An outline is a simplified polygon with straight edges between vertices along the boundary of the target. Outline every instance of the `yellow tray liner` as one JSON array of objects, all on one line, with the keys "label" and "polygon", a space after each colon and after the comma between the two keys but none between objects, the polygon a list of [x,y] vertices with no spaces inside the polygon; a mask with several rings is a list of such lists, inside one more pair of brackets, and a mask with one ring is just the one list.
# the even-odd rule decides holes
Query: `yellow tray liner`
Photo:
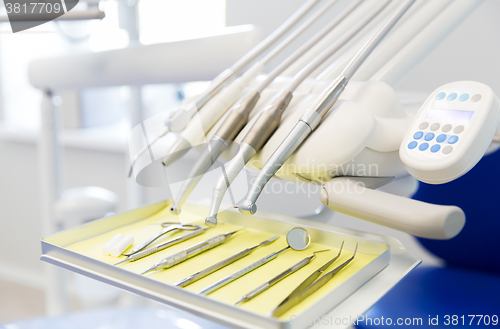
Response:
[{"label": "yellow tray liner", "polygon": [[[268,315],[293,289],[318,268],[337,255],[343,238],[340,234],[337,241],[332,241],[330,246],[313,243],[304,251],[289,250],[282,253],[277,258],[237,280],[212,293],[207,297],[232,305],[245,294],[316,251],[330,249],[330,251],[320,253],[306,266],[278,283],[250,301],[236,306],[261,315]],[[173,284],[241,250],[259,243],[276,234],[247,228],[233,235],[226,243],[166,270],[147,274],[149,278],[168,284]],[[102,255],[102,248],[115,234],[134,235],[136,246],[161,230],[161,226],[153,224],[168,221],[177,221],[177,217],[173,215],[166,208],[150,217],[64,247],[66,249],[109,264],[114,264],[126,257],[117,258]],[[358,251],[356,258],[321,289],[279,318],[281,320],[289,320],[291,316],[300,314],[379,256],[363,254]],[[220,223],[216,228],[212,228],[200,235],[135,262],[119,265],[123,269],[136,273],[141,273],[165,257],[216,235],[242,228],[231,224]],[[286,237],[282,236],[271,244],[257,249],[251,254],[188,286],[184,289],[196,293],[211,284],[265,256],[287,246]],[[327,271],[331,270],[351,256],[355,245],[345,245],[342,255]],[[186,214],[193,222],[204,226],[204,221],[194,214]],[[184,232],[169,234],[157,243],[188,233]],[[224,215],[231,215],[223,212],[219,217],[223,220]]]}]

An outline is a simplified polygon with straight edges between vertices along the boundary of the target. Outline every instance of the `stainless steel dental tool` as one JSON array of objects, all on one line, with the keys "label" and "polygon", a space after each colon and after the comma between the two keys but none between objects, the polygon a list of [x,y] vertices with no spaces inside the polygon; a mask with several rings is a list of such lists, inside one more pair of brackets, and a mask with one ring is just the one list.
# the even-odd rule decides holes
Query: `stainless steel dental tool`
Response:
[{"label": "stainless steel dental tool", "polygon": [[[176,111],[171,113],[166,119],[164,123],[164,127],[157,136],[149,143],[152,145],[169,132],[175,132],[180,131],[185,128],[189,121],[194,115],[200,109],[225,86],[229,84],[233,81],[237,74],[241,72],[248,64],[256,58],[279,38],[291,28],[307,13],[312,9],[319,0],[309,0],[301,7],[275,31],[246,54],[229,68],[225,70],[216,77],[205,91],[195,97],[193,101],[179,107]],[[136,154],[132,160],[129,174],[129,178],[133,171],[134,164],[143,153],[146,152],[149,146],[146,145]],[[281,46],[277,46],[272,52],[279,52]]]},{"label": "stainless steel dental tool", "polygon": [[210,101],[198,114],[196,120],[192,120],[188,123],[183,131],[178,135],[176,140],[162,161],[166,167],[181,157],[188,151],[190,147],[203,142],[205,138],[205,131],[208,131],[222,116],[243,94],[245,89],[248,85],[264,68],[267,63],[277,55],[313,23],[330,7],[339,0],[328,0],[324,6],[319,9],[310,17],[262,59],[253,64],[245,73],[225,88]]},{"label": "stainless steel dental tool", "polygon": [[306,112],[302,116],[294,127],[264,165],[243,201],[237,206],[240,212],[246,214],[255,214],[257,210],[256,201],[267,183],[308,136],[312,132],[318,127],[326,113],[332,108],[344,90],[348,82],[357,70],[375,48],[416,0],[405,0],[403,3],[362,48],[345,68],[339,77],[333,82],[326,89]]},{"label": "stainless steel dental tool", "polygon": [[250,248],[246,248],[235,254],[225,259],[220,261],[215,264],[204,269],[178,282],[174,284],[175,286],[184,287],[201,279],[209,275],[230,264],[231,264],[244,257],[251,254],[254,250],[262,246],[270,244],[276,240],[281,236],[277,235],[262,242]]},{"label": "stainless steel dental tool", "polygon": [[279,254],[289,249],[300,250],[305,250],[309,246],[311,239],[308,233],[305,229],[298,227],[293,228],[288,232],[287,237],[288,246],[276,252],[274,252],[258,260],[251,264],[228,276],[216,282],[198,293],[199,294],[207,295],[224,286],[232,282],[256,269],[277,258]]},{"label": "stainless steel dental tool", "polygon": [[249,301],[250,300],[257,296],[288,276],[294,273],[303,267],[307,265],[316,257],[316,253],[322,252],[329,251],[330,250],[324,250],[316,251],[310,256],[303,259],[289,268],[274,277],[243,296],[242,298],[235,303],[236,304]]},{"label": "stainless steel dental tool", "polygon": [[196,244],[181,251],[175,254],[165,258],[147,270],[140,274],[145,274],[153,271],[165,269],[172,267],[186,260],[206,251],[214,248],[226,242],[232,235],[241,230],[224,233],[211,238]]},{"label": "stainless steel dental tool", "polygon": [[[313,46],[322,39],[334,28],[340,23],[356,8],[364,1],[358,0],[352,3],[311,39],[303,45],[272,71],[257,88],[248,92],[246,96],[236,105],[232,107],[229,114],[220,127],[208,143],[180,190],[170,210],[174,213],[179,213],[182,206],[194,188],[222,152],[229,146],[227,141],[232,141],[248,122],[249,116],[258,101],[263,90],[278,76]],[[330,56],[322,55],[316,63],[315,68]],[[287,104],[291,100],[291,93],[282,100]],[[309,74],[304,74],[300,76],[302,82],[312,71],[308,72]]]},{"label": "stainless steel dental tool", "polygon": [[343,263],[332,270],[316,281],[317,278],[326,271],[328,267],[332,264],[339,258],[342,251],[342,248],[336,257],[325,264],[313,273],[300,284],[296,289],[291,292],[289,296],[282,301],[271,313],[272,316],[279,317],[298,304],[313,294],[327,283],[339,272],[344,268],[355,258],[358,246],[357,243],[352,257],[347,260]]},{"label": "stainless steel dental tool", "polygon": [[183,235],[182,235],[159,244],[133,254],[129,256],[125,259],[115,264],[118,265],[127,262],[133,262],[146,257],[174,245],[190,239],[203,233],[210,228],[200,228]]},{"label": "stainless steel dental tool", "polygon": [[131,256],[139,252],[161,237],[173,231],[180,230],[197,230],[201,228],[201,226],[196,224],[181,224],[178,222],[164,222],[166,223],[161,223],[161,227],[166,227],[158,233],[154,235],[150,238],[127,254],[122,254],[125,256]]},{"label": "stainless steel dental tool", "polygon": [[340,49],[378,15],[388,4],[391,0],[386,0],[373,10],[350,29],[340,38],[326,49],[310,63],[295,75],[292,81],[286,89],[274,100],[273,104],[262,111],[246,135],[241,142],[239,151],[230,162],[225,165],[223,173],[219,178],[214,189],[210,211],[205,223],[214,226],[217,224],[217,215],[224,196],[227,190],[238,174],[255,154],[260,150],[273,134],[279,126],[283,112],[286,110],[293,96],[293,93],[299,85],[323,63]]}]

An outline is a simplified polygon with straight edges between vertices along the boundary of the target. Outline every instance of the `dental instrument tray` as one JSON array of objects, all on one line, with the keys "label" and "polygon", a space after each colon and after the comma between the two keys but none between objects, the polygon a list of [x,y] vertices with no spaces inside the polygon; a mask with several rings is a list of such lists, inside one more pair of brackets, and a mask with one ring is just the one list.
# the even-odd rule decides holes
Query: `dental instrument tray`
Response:
[{"label": "dental instrument tray", "polygon": [[[400,243],[395,239],[286,216],[265,213],[251,218],[233,211],[225,211],[220,214],[219,225],[200,234],[136,261],[115,265],[126,257],[102,256],[101,247],[118,233],[134,236],[136,247],[161,229],[159,223],[178,220],[169,210],[172,201],[168,200],[118,215],[95,221],[42,239],[42,260],[162,303],[178,308],[231,327],[242,328],[305,328],[326,319],[337,328],[346,327],[362,314],[420,262],[407,253]],[[342,255],[328,271],[349,259],[357,246],[356,258],[311,296],[280,316],[273,316],[272,311],[305,279],[338,254],[343,243]],[[234,272],[273,252],[280,250],[287,246],[285,235],[293,227],[302,227],[309,233],[312,243],[304,250],[289,250],[272,262],[253,271],[209,295],[198,294],[201,290]],[[196,260],[190,259],[168,269],[140,275],[146,270],[166,257],[220,234],[240,230],[222,245],[197,255]],[[275,241],[254,251],[249,255],[183,288],[173,285],[181,280],[238,252],[277,235],[281,236]],[[293,265],[321,250],[308,265],[290,275],[249,301],[235,305],[243,296]],[[183,210],[183,219],[189,218],[191,223],[203,226],[207,208],[199,205],[187,204]],[[159,243],[186,233],[174,232],[161,239]]]}]

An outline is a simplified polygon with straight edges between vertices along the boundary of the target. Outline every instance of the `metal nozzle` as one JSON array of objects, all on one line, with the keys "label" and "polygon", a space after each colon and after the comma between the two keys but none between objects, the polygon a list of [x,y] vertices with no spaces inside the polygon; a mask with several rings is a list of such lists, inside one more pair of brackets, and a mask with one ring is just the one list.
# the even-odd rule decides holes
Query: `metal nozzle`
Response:
[{"label": "metal nozzle", "polygon": [[212,227],[215,227],[217,225],[218,221],[216,216],[210,216],[205,219],[205,225]]},{"label": "metal nozzle", "polygon": [[176,141],[174,143],[170,149],[168,154],[163,158],[162,162],[164,166],[168,166],[179,159],[187,153],[192,146],[186,139],[181,136],[178,136]]},{"label": "metal nozzle", "polygon": [[172,205],[169,210],[171,210],[169,211],[173,214],[179,215],[181,211],[180,209],[176,209],[178,208],[174,205]]},{"label": "metal nozzle", "polygon": [[251,202],[252,201],[245,200],[237,206],[238,210],[243,214],[249,215],[253,215],[256,213],[257,209],[257,208],[256,204]]},{"label": "metal nozzle", "polygon": [[246,301],[246,298],[244,297],[242,298],[235,303],[235,305],[236,305],[245,301]]}]

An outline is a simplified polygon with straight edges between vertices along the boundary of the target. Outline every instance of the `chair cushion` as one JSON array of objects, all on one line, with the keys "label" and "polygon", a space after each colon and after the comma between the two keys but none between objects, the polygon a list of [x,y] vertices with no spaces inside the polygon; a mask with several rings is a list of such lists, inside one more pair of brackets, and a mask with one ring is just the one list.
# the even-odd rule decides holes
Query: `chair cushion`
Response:
[{"label": "chair cushion", "polygon": [[[412,323],[412,327],[425,328],[458,328],[467,327],[480,328],[485,327],[492,328],[494,318],[500,327],[500,276],[486,272],[471,271],[466,269],[450,268],[420,267],[411,272],[374,306],[365,315],[365,320],[357,322],[357,328],[379,328],[384,326],[375,324],[375,320],[384,316],[384,320],[391,319],[393,324],[386,327],[396,327],[396,321],[400,318],[405,321],[421,318],[423,324]],[[436,318],[438,315],[438,326],[429,325],[429,318]],[[479,315],[489,315],[489,326],[484,322],[488,318],[483,318],[478,326]],[[458,323],[452,326],[453,315]],[[474,319],[468,315],[476,315]],[[371,324],[368,318],[372,319]]]}]

